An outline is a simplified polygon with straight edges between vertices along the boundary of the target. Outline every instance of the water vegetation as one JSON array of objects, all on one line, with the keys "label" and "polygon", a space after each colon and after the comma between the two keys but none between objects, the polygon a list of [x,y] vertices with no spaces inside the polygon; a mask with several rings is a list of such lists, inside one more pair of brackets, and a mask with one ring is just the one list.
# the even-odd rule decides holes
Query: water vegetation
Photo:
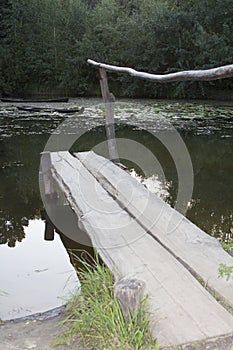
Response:
[{"label": "water vegetation", "polygon": [[157,103],[154,110],[155,113],[159,113],[163,112],[166,113],[166,116],[171,116],[171,117],[175,115],[181,118],[225,118],[229,119],[229,120],[233,118],[233,112],[232,107],[216,105],[209,103],[198,103],[193,101],[189,102],[181,101],[173,101],[169,102],[164,101],[161,103]]},{"label": "water vegetation", "polygon": [[146,299],[142,301],[141,305],[137,313],[126,324],[118,301],[114,296],[114,279],[109,269],[104,266],[95,254],[95,259],[90,261],[78,258],[82,266],[78,271],[78,275],[81,283],[81,293],[73,296],[68,304],[66,312],[66,317],[63,322],[67,327],[66,332],[53,341],[55,345],[67,343],[71,342],[76,337],[82,339],[84,348],[93,349],[99,349],[140,350],[147,350],[151,349],[158,350],[158,346],[151,336],[149,328],[149,323],[148,314],[146,311]]}]

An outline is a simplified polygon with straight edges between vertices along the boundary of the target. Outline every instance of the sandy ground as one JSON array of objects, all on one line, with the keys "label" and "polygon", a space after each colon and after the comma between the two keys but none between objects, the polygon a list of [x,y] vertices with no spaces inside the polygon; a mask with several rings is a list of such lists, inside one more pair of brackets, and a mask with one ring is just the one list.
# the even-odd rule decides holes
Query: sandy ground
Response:
[{"label": "sandy ground", "polygon": [[41,320],[8,321],[0,323],[0,350],[29,350],[33,349],[38,350],[85,350],[79,341],[75,341],[69,345],[65,345],[53,346],[52,341],[64,330],[64,326],[60,325],[60,323],[64,316],[60,315],[49,319]]}]

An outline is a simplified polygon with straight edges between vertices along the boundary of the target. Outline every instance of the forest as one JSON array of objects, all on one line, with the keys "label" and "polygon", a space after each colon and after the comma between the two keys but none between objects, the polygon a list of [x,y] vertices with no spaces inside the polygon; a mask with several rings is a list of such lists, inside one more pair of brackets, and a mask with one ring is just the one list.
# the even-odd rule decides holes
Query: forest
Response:
[{"label": "forest", "polygon": [[[1,0],[0,25],[0,96],[56,95],[81,96],[96,96],[99,92],[97,70],[87,64],[87,58],[106,63],[131,67],[138,70],[154,73],[165,73],[193,69],[206,69],[233,63],[233,4],[231,0],[73,0]],[[226,79],[209,82],[184,82],[164,84],[156,84],[120,74],[109,74],[112,90],[117,97],[180,98],[232,98],[233,79]]]}]

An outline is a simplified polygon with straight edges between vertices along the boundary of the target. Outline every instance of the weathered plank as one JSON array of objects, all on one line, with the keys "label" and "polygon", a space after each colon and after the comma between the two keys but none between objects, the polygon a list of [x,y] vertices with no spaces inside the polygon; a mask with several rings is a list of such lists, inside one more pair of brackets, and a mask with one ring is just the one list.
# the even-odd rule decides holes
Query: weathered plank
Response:
[{"label": "weathered plank", "polygon": [[203,280],[205,284],[215,291],[233,308],[233,279],[227,280],[223,278],[218,278],[218,271],[220,263],[233,266],[233,257],[227,253],[216,239],[208,235],[155,195],[151,193],[141,184],[124,171],[105,158],[98,156],[92,152],[77,153],[76,156],[86,167],[90,172],[115,199],[122,208],[126,208],[129,213],[136,218],[135,220],[140,224],[162,243],[165,247],[194,272],[198,274]]},{"label": "weathered plank", "polygon": [[71,206],[77,215],[83,227],[88,233],[94,245],[102,258],[112,271],[116,279],[124,277],[131,279],[135,278],[145,282],[145,293],[149,295],[149,305],[151,313],[151,327],[153,336],[158,339],[159,346],[173,346],[232,334],[233,326],[233,318],[197,281],[190,273],[173,255],[151,236],[144,229],[128,212],[124,210],[115,199],[117,192],[112,197],[103,187],[104,178],[99,183],[90,172],[77,158],[73,157],[67,152],[51,153],[53,178],[64,192]]}]

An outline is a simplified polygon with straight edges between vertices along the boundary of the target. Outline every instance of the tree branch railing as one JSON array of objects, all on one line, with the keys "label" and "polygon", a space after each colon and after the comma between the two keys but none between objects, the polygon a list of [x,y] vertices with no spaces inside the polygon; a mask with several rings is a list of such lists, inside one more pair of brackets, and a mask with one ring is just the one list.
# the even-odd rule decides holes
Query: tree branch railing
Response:
[{"label": "tree branch railing", "polygon": [[138,71],[134,69],[127,67],[123,67],[106,64],[94,61],[95,60],[88,59],[87,62],[92,65],[105,70],[120,73],[126,73],[134,77],[149,80],[160,83],[165,83],[179,81],[198,80],[207,81],[216,80],[220,79],[233,77],[233,64],[218,67],[204,70],[190,70],[184,71],[165,74],[154,74],[143,72]]},{"label": "tree branch railing", "polygon": [[126,73],[134,77],[153,81],[159,83],[164,83],[180,81],[197,80],[208,81],[220,79],[233,77],[233,64],[229,65],[222,66],[215,68],[203,70],[193,70],[164,74],[153,74],[144,72],[140,72],[134,69],[127,67],[121,67],[102,63],[94,61],[95,60],[88,59],[87,62],[92,65],[98,68],[99,72],[99,76],[102,95],[105,106],[106,112],[105,125],[110,159],[117,161],[119,160],[119,156],[117,150],[117,146],[115,138],[114,115],[114,100],[113,96],[110,92],[108,86],[107,75],[106,71],[110,71],[120,73]]}]

